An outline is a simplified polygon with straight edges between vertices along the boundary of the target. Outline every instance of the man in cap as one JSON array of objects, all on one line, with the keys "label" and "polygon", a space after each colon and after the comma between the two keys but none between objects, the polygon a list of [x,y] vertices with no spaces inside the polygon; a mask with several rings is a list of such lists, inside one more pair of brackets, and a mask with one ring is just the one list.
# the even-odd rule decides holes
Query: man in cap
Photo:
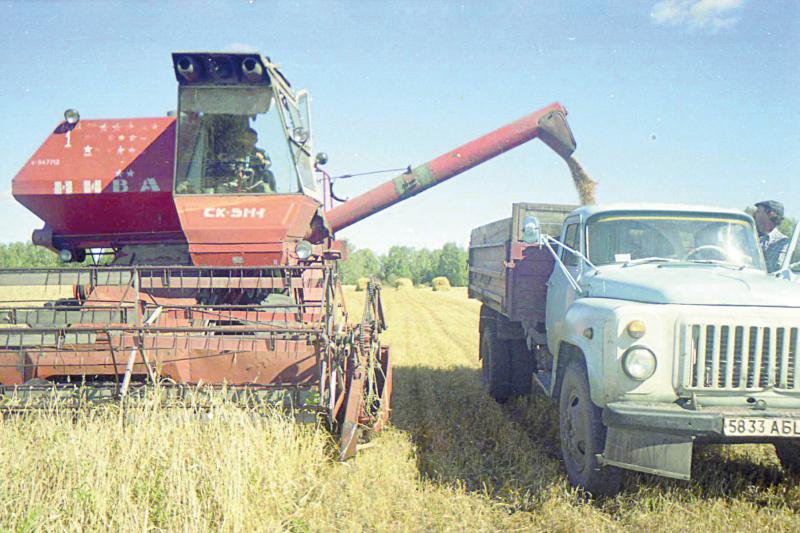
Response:
[{"label": "man in cap", "polygon": [[778,270],[783,262],[789,245],[789,238],[778,229],[784,218],[784,205],[776,200],[766,200],[755,204],[756,209],[754,217],[761,247],[765,258],[768,272],[772,273]]}]

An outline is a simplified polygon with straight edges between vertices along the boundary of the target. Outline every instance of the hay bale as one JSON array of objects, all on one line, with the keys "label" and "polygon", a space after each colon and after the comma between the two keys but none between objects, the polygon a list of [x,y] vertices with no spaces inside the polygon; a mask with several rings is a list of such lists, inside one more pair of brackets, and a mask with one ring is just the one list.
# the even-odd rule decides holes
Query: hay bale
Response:
[{"label": "hay bale", "polygon": [[363,277],[362,278],[358,278],[356,282],[355,289],[357,292],[361,292],[366,291],[369,282],[369,278]]},{"label": "hay bale", "polygon": [[589,205],[595,203],[595,191],[597,183],[589,176],[580,164],[574,157],[570,157],[567,161],[576,188],[582,205]]},{"label": "hay bale", "polygon": [[432,279],[432,291],[450,291],[451,286],[447,277],[440,276],[442,277],[436,277]]},{"label": "hay bale", "polygon": [[412,288],[414,287],[412,280],[408,278],[397,278],[394,283],[395,288],[399,290],[403,289]]}]

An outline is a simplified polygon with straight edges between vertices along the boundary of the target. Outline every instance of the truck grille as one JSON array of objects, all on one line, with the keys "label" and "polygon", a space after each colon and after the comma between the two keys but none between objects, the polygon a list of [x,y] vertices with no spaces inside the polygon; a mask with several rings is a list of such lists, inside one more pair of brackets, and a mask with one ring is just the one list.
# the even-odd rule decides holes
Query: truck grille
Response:
[{"label": "truck grille", "polygon": [[798,327],[785,327],[769,325],[732,325],[686,324],[681,329],[682,356],[683,366],[681,385],[685,390],[727,390],[738,391],[771,388],[795,391],[800,390],[800,352]]}]

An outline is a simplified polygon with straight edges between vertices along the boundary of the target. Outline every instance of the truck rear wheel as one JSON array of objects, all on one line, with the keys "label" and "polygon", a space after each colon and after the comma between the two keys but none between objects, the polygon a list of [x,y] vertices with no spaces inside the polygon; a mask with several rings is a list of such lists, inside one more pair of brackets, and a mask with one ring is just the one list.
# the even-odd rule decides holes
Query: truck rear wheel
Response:
[{"label": "truck rear wheel", "polygon": [[800,440],[787,440],[774,443],[775,450],[782,466],[789,472],[796,475],[800,473]]},{"label": "truck rear wheel", "polygon": [[526,341],[521,339],[507,341],[511,355],[511,380],[512,394],[515,396],[523,396],[530,395],[532,391],[532,380],[535,364],[533,353],[528,349]]},{"label": "truck rear wheel", "polygon": [[587,375],[584,365],[579,361],[573,360],[567,365],[563,378],[559,401],[559,422],[561,449],[569,483],[573,486],[579,486],[596,497],[616,494],[621,488],[622,474],[619,469],[611,467],[601,468],[597,458],[604,451],[606,432],[606,428],[602,423],[601,410],[591,401]]},{"label": "truck rear wheel", "polygon": [[497,401],[504,402],[512,395],[511,378],[511,355],[506,342],[499,340],[489,327],[485,327],[481,333],[480,353],[482,361],[482,381],[483,389]]}]

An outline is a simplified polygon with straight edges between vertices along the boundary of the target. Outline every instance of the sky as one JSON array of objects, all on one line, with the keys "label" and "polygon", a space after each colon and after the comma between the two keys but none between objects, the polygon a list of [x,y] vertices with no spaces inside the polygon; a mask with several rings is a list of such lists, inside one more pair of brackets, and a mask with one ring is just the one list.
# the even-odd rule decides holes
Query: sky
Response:
[{"label": "sky", "polygon": [[[335,175],[417,165],[554,101],[565,105],[578,146],[575,155],[598,184],[597,202],[674,202],[708,204],[742,209],[765,198],[783,201],[788,216],[800,216],[800,2],[742,0],[536,1],[268,2],[261,0],[221,2],[35,2],[0,2],[0,117],[0,242],[26,240],[42,223],[11,197],[11,180],[71,107],[89,119],[163,116],[176,107],[176,84],[169,55],[174,51],[258,50],[278,63],[295,88],[307,88],[311,94],[315,150],[329,154],[328,172]],[[510,215],[512,202],[578,203],[564,160],[535,140],[354,225],[338,234],[357,246],[382,251],[395,244],[431,248],[450,242],[466,245],[472,228]],[[392,177],[390,173],[339,181],[336,195],[350,198]]]}]

